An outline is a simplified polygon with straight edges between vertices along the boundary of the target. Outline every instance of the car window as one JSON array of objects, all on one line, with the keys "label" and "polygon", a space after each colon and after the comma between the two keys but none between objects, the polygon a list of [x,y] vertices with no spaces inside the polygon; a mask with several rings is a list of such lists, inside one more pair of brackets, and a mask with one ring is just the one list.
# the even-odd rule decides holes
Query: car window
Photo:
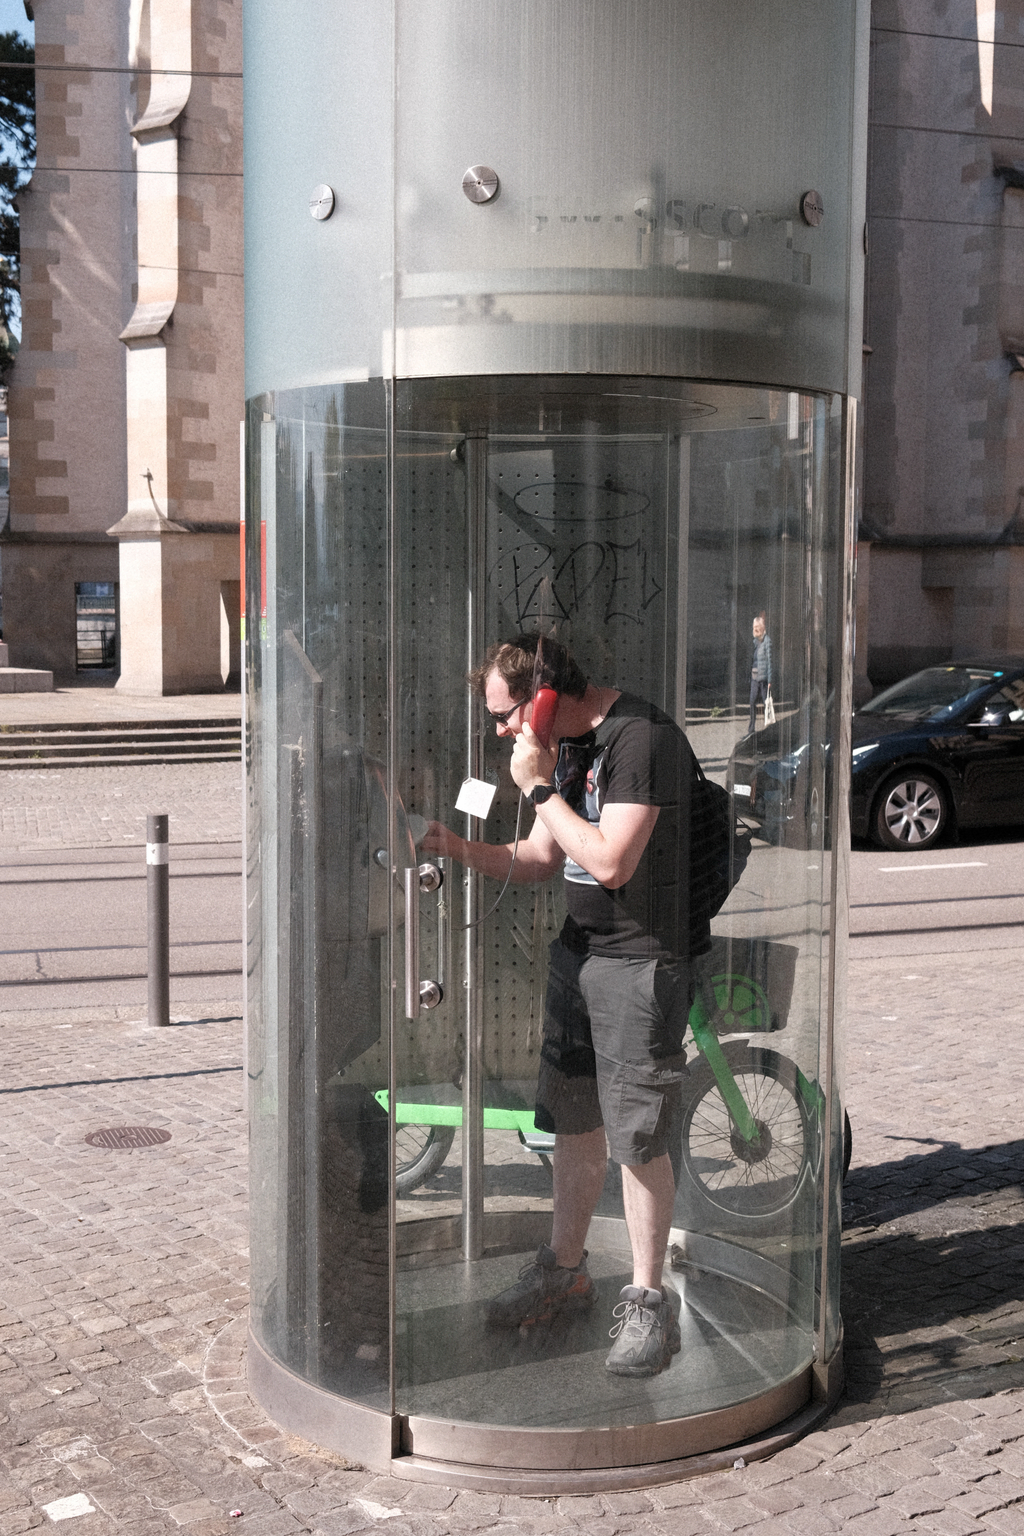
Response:
[{"label": "car window", "polygon": [[1024,720],[1024,682],[1018,680],[1004,686],[988,698],[978,712],[976,718],[982,723],[988,722],[993,723],[1008,718],[1011,723],[1018,723]]},{"label": "car window", "polygon": [[972,696],[984,697],[998,673],[990,669],[948,666],[928,668],[883,691],[862,707],[861,714],[893,715],[914,720],[939,720],[970,703]]}]

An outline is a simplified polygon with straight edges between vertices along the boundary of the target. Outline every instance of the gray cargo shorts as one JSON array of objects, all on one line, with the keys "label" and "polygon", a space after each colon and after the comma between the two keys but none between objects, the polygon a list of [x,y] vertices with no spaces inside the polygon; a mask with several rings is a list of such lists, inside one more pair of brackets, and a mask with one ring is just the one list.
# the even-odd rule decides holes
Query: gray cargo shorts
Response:
[{"label": "gray cargo shorts", "polygon": [[688,962],[599,957],[572,952],[557,940],[552,942],[535,1119],[538,1130],[558,1134],[580,1134],[605,1127],[611,1159],[625,1165],[642,1165],[674,1149],[680,1133],[680,1105],[686,1058],[682,1042],[695,989]]}]

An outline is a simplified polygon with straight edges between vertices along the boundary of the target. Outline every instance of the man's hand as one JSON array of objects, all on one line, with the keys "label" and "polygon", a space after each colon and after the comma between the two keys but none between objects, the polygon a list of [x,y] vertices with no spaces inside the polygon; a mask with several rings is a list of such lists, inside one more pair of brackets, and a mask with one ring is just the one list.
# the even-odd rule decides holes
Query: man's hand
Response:
[{"label": "man's hand", "polygon": [[466,845],[464,839],[439,822],[431,821],[428,825],[428,829],[419,846],[425,851],[452,858],[464,862]]},{"label": "man's hand", "polygon": [[513,780],[524,793],[528,793],[535,787],[552,781],[558,758],[557,752],[543,746],[528,722],[524,722],[521,733],[516,737],[510,765],[510,769]]}]

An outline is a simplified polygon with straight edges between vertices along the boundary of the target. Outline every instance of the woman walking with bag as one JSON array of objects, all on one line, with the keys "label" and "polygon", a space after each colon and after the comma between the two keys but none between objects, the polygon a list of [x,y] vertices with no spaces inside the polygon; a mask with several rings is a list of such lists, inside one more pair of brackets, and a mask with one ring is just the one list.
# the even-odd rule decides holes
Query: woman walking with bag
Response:
[{"label": "woman walking with bag", "polygon": [[766,725],[774,722],[774,707],[771,697],[772,667],[771,641],[766,630],[766,615],[763,610],[753,619],[752,632],[753,643],[750,691],[750,715],[749,732],[754,733],[756,726],[756,712],[759,699],[764,701]]}]

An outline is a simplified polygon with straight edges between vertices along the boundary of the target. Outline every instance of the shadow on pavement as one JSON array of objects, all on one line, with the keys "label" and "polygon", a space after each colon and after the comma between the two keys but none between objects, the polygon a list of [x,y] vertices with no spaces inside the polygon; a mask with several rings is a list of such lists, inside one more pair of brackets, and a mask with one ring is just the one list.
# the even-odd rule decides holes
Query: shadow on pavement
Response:
[{"label": "shadow on pavement", "polygon": [[1024,1382],[1024,1139],[967,1152],[952,1143],[935,1143],[933,1151],[874,1167],[852,1170],[844,1187],[843,1302],[848,1403],[871,1404],[880,1413],[987,1395]]}]

